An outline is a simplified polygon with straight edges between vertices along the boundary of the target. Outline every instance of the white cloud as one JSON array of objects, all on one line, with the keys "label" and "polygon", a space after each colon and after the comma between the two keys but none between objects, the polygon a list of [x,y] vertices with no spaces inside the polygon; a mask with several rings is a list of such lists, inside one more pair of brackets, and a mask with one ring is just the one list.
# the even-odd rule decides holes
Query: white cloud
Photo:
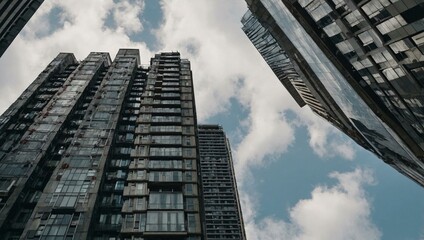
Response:
[{"label": "white cloud", "polygon": [[[181,52],[183,57],[191,59],[196,91],[196,103],[198,107],[198,119],[203,120],[227,109],[230,97],[235,97],[245,105],[249,105],[252,97],[265,97],[258,94],[252,96],[252,91],[260,90],[261,86],[260,82],[265,82],[264,87],[273,91],[273,99],[276,91],[285,96],[285,90],[275,79],[274,75],[241,30],[240,18],[247,8],[242,1],[162,1],[162,7],[164,14],[164,22],[161,28],[156,31],[156,35],[165,51],[177,50]],[[288,98],[289,103],[294,101]]]},{"label": "white cloud", "polygon": [[142,32],[143,28],[139,15],[144,9],[145,5],[143,1],[139,0],[133,0],[135,1],[128,0],[123,1],[119,1],[114,8],[113,13],[113,17],[118,27],[118,32],[122,28],[124,32],[129,34],[133,33]]},{"label": "white cloud", "polygon": [[347,140],[343,133],[334,127],[328,122],[321,118],[316,116],[310,109],[305,109],[305,111],[297,111],[298,117],[297,125],[300,127],[307,127],[310,139],[309,140],[309,144],[315,153],[322,158],[329,157],[340,157],[349,160],[353,160],[355,156],[355,152],[352,139]]},{"label": "white cloud", "polygon": [[[282,220],[270,217],[258,220],[256,218],[254,210],[248,213],[249,218],[246,218],[246,229],[251,239],[263,239],[261,240],[274,239],[322,240],[331,239],[339,240],[348,239],[359,240],[366,239],[371,240],[376,239],[380,239],[382,235],[378,228],[371,222],[371,202],[366,195],[364,186],[375,183],[370,171],[359,169],[346,173],[332,172],[329,177],[336,179],[337,183],[333,186],[317,186],[312,192],[310,198],[301,200],[293,207],[289,211],[290,221],[286,222]],[[255,209],[254,205],[250,204],[249,209]]]},{"label": "white cloud", "polygon": [[[4,111],[59,52],[73,52],[78,59],[83,59],[92,51],[103,51],[110,52],[112,59],[119,48],[139,48],[143,59],[149,59],[153,55],[143,42],[132,42],[130,37],[124,33],[122,29],[134,31],[138,20],[130,22],[118,20],[116,30],[105,26],[107,16],[120,7],[123,3],[115,3],[111,0],[98,0],[88,1],[80,0],[68,1],[53,0],[43,3],[19,36],[15,40],[6,52],[0,59],[0,94],[1,98],[0,105],[0,113]],[[129,12],[129,16],[133,18],[142,14],[143,7],[135,7],[129,11],[126,6],[122,13]],[[59,9],[60,22],[53,24],[48,17],[53,9]]]}]

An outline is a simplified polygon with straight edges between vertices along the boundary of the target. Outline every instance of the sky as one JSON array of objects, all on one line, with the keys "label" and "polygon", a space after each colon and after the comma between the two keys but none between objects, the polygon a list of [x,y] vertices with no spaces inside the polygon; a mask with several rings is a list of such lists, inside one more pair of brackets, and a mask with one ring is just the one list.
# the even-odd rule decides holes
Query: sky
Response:
[{"label": "sky", "polygon": [[176,1],[140,0],[71,0],[46,0],[5,53],[0,59],[0,113],[4,112],[7,108],[59,52],[72,52],[81,61],[92,51],[107,51],[114,57],[119,48],[139,48],[143,64],[147,64],[154,53],[162,51],[179,51],[183,57],[190,60],[193,73],[197,111],[199,123],[219,124],[223,126],[231,143],[246,232],[249,240],[297,239],[301,240],[340,239],[424,239],[424,192],[422,188],[387,165],[370,153],[364,150],[325,121],[314,115],[308,107],[300,108],[291,97],[278,80],[242,31],[240,19],[248,8],[243,0],[180,0]]}]

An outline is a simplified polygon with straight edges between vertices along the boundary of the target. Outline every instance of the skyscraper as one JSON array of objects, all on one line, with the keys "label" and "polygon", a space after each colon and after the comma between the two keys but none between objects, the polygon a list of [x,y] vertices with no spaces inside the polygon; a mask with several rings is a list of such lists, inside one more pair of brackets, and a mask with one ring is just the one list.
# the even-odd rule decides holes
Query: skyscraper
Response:
[{"label": "skyscraper", "polygon": [[215,125],[199,125],[198,129],[199,149],[202,187],[205,212],[205,229],[206,239],[210,240],[215,239],[246,239],[237,188],[230,146],[222,127]]},{"label": "skyscraper", "polygon": [[301,106],[307,104],[313,111],[333,124],[365,148],[371,151],[398,171],[424,186],[424,66],[424,43],[423,2],[411,0],[404,1],[374,0],[361,1],[341,0],[302,0],[298,1],[276,0],[246,0],[250,9],[243,18],[243,30],[270,66],[279,79]]},{"label": "skyscraper", "polygon": [[0,2],[0,58],[8,47],[32,16],[44,0],[4,0]]},{"label": "skyscraper", "polygon": [[161,53],[152,58],[149,66],[140,65],[139,51],[134,49],[120,49],[113,62],[107,53],[92,52],[85,60],[78,62],[71,53],[60,53],[0,118],[0,230],[2,239],[153,239],[183,239],[190,240],[205,239],[202,223],[205,217],[203,203],[195,105],[192,76],[189,61],[181,58],[178,52]]}]

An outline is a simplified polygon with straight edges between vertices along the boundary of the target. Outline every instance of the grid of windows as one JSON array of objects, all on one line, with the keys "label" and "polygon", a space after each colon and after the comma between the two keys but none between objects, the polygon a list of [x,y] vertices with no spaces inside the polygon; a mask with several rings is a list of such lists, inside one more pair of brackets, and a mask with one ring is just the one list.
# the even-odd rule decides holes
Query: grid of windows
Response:
[{"label": "grid of windows", "polygon": [[[179,53],[161,53],[153,58],[150,67],[139,66],[138,50],[120,49],[113,63],[107,53],[92,53],[79,64],[72,56],[67,63],[52,69],[59,74],[55,75],[47,69],[47,84],[36,86],[33,98],[38,99],[27,106],[20,116],[0,117],[0,130],[8,129],[9,135],[0,134],[0,159],[4,161],[0,165],[0,189],[4,195],[0,201],[0,208],[4,206],[7,194],[20,194],[24,200],[15,204],[26,208],[19,209],[17,216],[7,220],[17,224],[6,228],[6,238],[17,238],[22,231],[22,239],[145,239],[149,238],[198,240],[203,239],[201,224],[201,194],[198,179],[199,174],[196,121],[190,62],[179,57]],[[19,181],[10,181],[10,175],[26,178],[34,175],[34,184],[28,184],[28,189],[18,193],[14,187]],[[26,150],[9,153],[16,143]],[[13,117],[18,117],[19,121],[15,125],[8,121]],[[41,113],[47,113],[42,117],[36,117]],[[28,137],[19,143],[23,135]],[[43,157],[39,169],[38,162]],[[42,170],[32,173],[33,169]],[[34,224],[25,224],[28,220]]]},{"label": "grid of windows", "polygon": [[[326,89],[329,93],[318,100],[327,108],[335,109],[332,105],[340,108],[340,114],[334,116],[342,121],[334,121],[323,114],[317,113],[336,125],[361,145],[378,155],[394,167],[420,184],[424,186],[424,170],[420,159],[424,154],[424,107],[424,95],[422,94],[424,75],[422,64],[424,60],[423,32],[424,28],[422,15],[423,5],[416,1],[381,0],[349,1],[298,0],[294,2],[287,0],[260,0],[248,2],[249,7],[255,17],[272,36],[282,48],[286,49],[293,60],[302,62],[305,67],[300,66],[297,70],[310,83],[307,87],[313,93]],[[347,109],[344,102],[338,95],[350,96],[349,105],[355,107],[361,105],[371,110],[367,117],[358,111],[352,114],[352,109]],[[367,132],[376,129],[384,136],[388,128],[390,133],[385,138],[390,144],[383,142],[377,137]],[[246,31],[249,37],[262,54],[262,49],[255,39]],[[384,122],[388,126],[370,126],[368,122]],[[243,17],[244,28],[249,27],[250,22]],[[314,103],[305,101],[311,108],[315,108]],[[368,141],[354,132],[361,132]],[[406,152],[398,149],[408,149]],[[349,118],[345,122],[342,118]],[[379,121],[371,120],[375,118]]]}]

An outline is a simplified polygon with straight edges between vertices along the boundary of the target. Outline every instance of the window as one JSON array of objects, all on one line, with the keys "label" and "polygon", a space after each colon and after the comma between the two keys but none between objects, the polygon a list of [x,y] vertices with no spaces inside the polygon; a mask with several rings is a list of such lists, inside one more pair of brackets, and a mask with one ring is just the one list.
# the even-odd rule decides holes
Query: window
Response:
[{"label": "window", "polygon": [[372,56],[372,57],[376,63],[384,63],[394,59],[392,57],[390,54],[387,50],[383,50],[385,51],[374,53]]},{"label": "window", "polygon": [[329,14],[332,10],[330,6],[324,1],[315,0],[314,2],[306,7],[306,9],[314,20],[317,22],[325,16]]},{"label": "window", "polygon": [[182,139],[181,136],[172,135],[166,136],[161,136],[153,135],[151,141],[153,142],[151,143],[164,144],[180,144],[182,143]]},{"label": "window", "polygon": [[184,195],[197,195],[197,186],[194,184],[184,184],[184,189],[183,187],[184,193]]},{"label": "window", "polygon": [[152,112],[157,113],[181,113],[181,109],[179,108],[154,108],[153,107]]},{"label": "window", "polygon": [[[127,186],[129,186],[130,195],[142,195],[146,194],[146,183],[131,183]],[[124,193],[125,195],[125,190]]]},{"label": "window", "polygon": [[378,25],[377,24],[377,28],[383,35],[395,30],[407,24],[406,22],[401,15],[397,15],[397,16],[391,18]]},{"label": "window", "polygon": [[35,130],[38,132],[45,132],[52,131],[54,129],[55,125],[51,124],[39,124],[36,128]]},{"label": "window", "polygon": [[183,201],[183,196],[181,192],[180,193],[172,192],[151,192],[149,196],[149,209],[183,209],[184,206]]},{"label": "window", "polygon": [[358,35],[358,36],[361,41],[364,47],[365,46],[370,44],[375,41],[373,39],[373,38],[371,34],[375,35],[373,30],[372,29],[367,31],[366,31]]},{"label": "window", "polygon": [[193,160],[185,160],[185,169],[195,169],[195,164],[193,164]]},{"label": "window", "polygon": [[391,4],[390,3],[388,0],[372,0],[366,4],[362,7],[363,11],[370,17],[368,18],[373,18],[382,12],[386,10],[383,8]]},{"label": "window", "polygon": [[164,92],[160,95],[163,97],[180,97],[180,93],[168,92]]},{"label": "window", "polygon": [[106,120],[110,119],[111,115],[110,113],[106,112],[96,112],[93,117],[92,119],[95,120]]},{"label": "window", "polygon": [[323,28],[323,29],[329,37],[331,37],[340,33],[341,33],[341,29],[340,28],[336,23],[337,22],[334,22],[330,24]]},{"label": "window", "polygon": [[181,122],[181,117],[177,116],[152,116],[152,122]]},{"label": "window", "polygon": [[188,171],[184,173],[185,179],[183,180],[188,181],[192,181],[193,179],[193,172],[189,171]]},{"label": "window", "polygon": [[166,168],[177,169],[181,169],[182,167],[182,161],[178,160],[149,160],[148,167],[153,169],[156,168]]},{"label": "window", "polygon": [[193,198],[186,198],[185,204],[185,208],[186,210],[191,211],[197,210],[198,206],[198,204],[197,199]]},{"label": "window", "polygon": [[131,171],[129,175],[130,180],[131,179],[142,180],[146,179],[146,171],[142,170],[137,170],[135,171]]},{"label": "window", "polygon": [[163,100],[162,99],[161,104],[169,104],[180,105],[181,103],[181,101],[179,100]]},{"label": "window", "polygon": [[342,42],[336,44],[337,48],[339,49],[342,54],[344,54],[354,51],[353,46],[348,42],[350,41],[346,40]]},{"label": "window", "polygon": [[75,207],[75,203],[76,205],[78,195],[54,195],[49,203],[54,204],[55,207],[64,208],[71,208]]},{"label": "window", "polygon": [[391,80],[399,78],[405,75],[404,71],[400,68],[394,68],[396,69],[391,68],[387,68],[382,71],[384,75],[385,75],[388,80]]},{"label": "window", "polygon": [[125,216],[124,227],[124,228],[129,229],[135,229],[141,231],[145,231],[146,219],[146,214],[142,214],[138,213],[139,214],[129,214]]},{"label": "window", "polygon": [[131,160],[123,159],[125,160],[121,159],[114,159],[111,161],[111,165],[115,167],[125,167],[129,165],[130,161]]},{"label": "window", "polygon": [[[108,196],[104,196],[101,198],[101,202],[103,206],[110,206],[108,205],[114,206],[118,203],[119,203],[121,202],[116,202],[116,198],[115,200],[114,195],[106,195]],[[116,195],[120,197],[122,196],[118,195]],[[118,201],[120,201],[119,199]]]},{"label": "window", "polygon": [[188,228],[188,232],[194,232],[198,231],[198,230],[200,223],[199,216],[196,214],[187,214],[187,218],[188,224],[187,223]]},{"label": "window", "polygon": [[108,213],[110,214],[101,214],[99,220],[99,224],[117,225],[121,224],[121,220],[122,220],[121,214],[112,214]]},{"label": "window", "polygon": [[303,7],[305,7],[313,1],[311,0],[298,0],[299,4]]},{"label": "window", "polygon": [[182,156],[182,148],[159,148],[151,147],[150,150],[150,156]]},{"label": "window", "polygon": [[349,23],[350,27],[353,27],[364,21],[364,19],[358,10],[356,10],[350,13],[351,14],[346,15],[345,20]]},{"label": "window", "polygon": [[116,181],[115,185],[114,190],[119,191],[123,190],[124,189],[125,181],[121,180],[117,181]]},{"label": "window", "polygon": [[90,187],[90,182],[84,181],[61,181],[56,188],[55,192],[58,193],[85,193],[87,192],[89,187]]},{"label": "window", "polygon": [[115,152],[117,153],[115,154],[130,154],[132,149],[133,148],[123,147],[119,147],[121,148],[116,148]]},{"label": "window", "polygon": [[184,212],[175,212],[159,211],[149,211],[151,212],[147,212],[147,216],[146,231],[185,231],[184,222]]},{"label": "window", "polygon": [[143,146],[137,145],[135,148],[135,155],[139,156],[143,156],[147,154],[147,149],[149,149],[145,146]]},{"label": "window", "polygon": [[180,171],[154,171],[149,173],[149,181],[156,182],[182,182],[182,172]]},{"label": "window", "polygon": [[424,32],[420,33],[416,35],[412,36],[412,40],[418,45],[416,46],[420,46],[424,44]]},{"label": "window", "polygon": [[179,82],[163,82],[162,85],[167,86],[179,86],[180,85]]},{"label": "window", "polygon": [[401,41],[398,41],[392,44],[390,44],[390,47],[394,52],[396,54],[400,53],[398,52],[403,52],[408,50],[409,48],[404,40],[399,40]]},{"label": "window", "polygon": [[[38,236],[42,235],[48,237],[45,239],[51,239],[60,238],[60,236],[71,235],[74,233],[74,229],[71,227],[75,226],[79,219],[79,215],[77,214],[51,214],[46,220],[46,225],[40,225],[35,235]],[[68,227],[69,225],[72,225],[68,228]]]},{"label": "window", "polygon": [[142,197],[139,197],[135,198],[130,198],[128,201],[128,206],[134,210],[146,210],[146,198]]},{"label": "window", "polygon": [[162,91],[178,91],[181,89],[178,87],[164,87],[163,86]]},{"label": "window", "polygon": [[180,132],[182,131],[182,127],[180,126],[175,126],[169,125],[167,126],[151,126],[150,129],[151,132]]}]

